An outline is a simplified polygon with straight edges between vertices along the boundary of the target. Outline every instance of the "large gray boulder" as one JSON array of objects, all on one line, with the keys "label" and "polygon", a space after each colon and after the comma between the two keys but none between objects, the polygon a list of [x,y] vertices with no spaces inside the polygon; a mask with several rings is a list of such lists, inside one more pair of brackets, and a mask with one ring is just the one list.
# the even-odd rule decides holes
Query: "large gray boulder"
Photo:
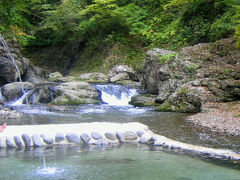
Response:
[{"label": "large gray boulder", "polygon": [[[48,81],[46,79],[46,72],[43,71],[43,69],[33,65],[32,63],[29,63],[27,70],[25,74],[25,76],[24,81],[31,82],[29,83],[36,84],[41,84],[48,83]],[[27,59],[25,58],[24,58],[25,60]]]},{"label": "large gray boulder", "polygon": [[89,83],[85,82],[80,82],[77,81],[73,82],[66,82],[58,85],[53,88],[53,91],[55,91],[55,95],[57,96],[52,102],[52,104],[67,105],[76,105],[86,103],[98,103],[100,94],[96,88],[92,87]]},{"label": "large gray boulder", "polygon": [[112,69],[110,70],[108,74],[108,78],[109,82],[115,82],[124,80],[128,80],[139,81],[138,76],[137,78],[136,72],[132,69],[134,68],[129,67],[126,65],[117,65]]},{"label": "large gray boulder", "polygon": [[92,82],[108,82],[108,78],[107,75],[106,75],[102,73],[97,72],[94,72],[90,73],[86,73],[80,74],[78,78],[79,78],[79,80],[87,81]]},{"label": "large gray boulder", "polygon": [[8,51],[3,45],[1,41],[0,42],[0,78],[4,79],[7,82],[15,82],[19,80],[19,76],[21,77],[23,81],[27,81],[32,83],[35,84],[44,83],[46,82],[44,74],[42,69],[35,66],[26,58],[22,57],[22,56],[17,45],[17,41],[7,41],[8,47]]},{"label": "large gray boulder", "polygon": [[183,112],[186,113],[194,113],[199,112],[201,111],[202,101],[200,97],[200,92],[197,91],[197,89],[192,89],[192,86],[188,83],[189,84],[185,84],[178,88],[174,93],[169,96],[167,100],[157,107],[156,110],[163,111]]},{"label": "large gray boulder", "polygon": [[52,72],[54,73],[50,73],[48,77],[48,80],[52,82],[70,82],[75,81],[78,79],[72,76],[64,76],[59,72]]},{"label": "large gray boulder", "polygon": [[3,86],[1,89],[2,94],[5,98],[7,102],[9,102],[17,99],[23,94],[22,90],[27,91],[28,91],[34,88],[34,85],[28,82],[12,82],[14,83],[9,83]]},{"label": "large gray boulder", "polygon": [[148,51],[146,55],[146,59],[143,66],[143,73],[142,84],[145,90],[146,89],[149,93],[154,94],[158,94],[159,92],[159,88],[163,86],[164,86],[165,82],[163,81],[168,81],[171,77],[172,72],[170,64],[170,62],[174,60],[175,56],[175,52],[157,48],[154,49],[149,51]]},{"label": "large gray boulder", "polygon": [[13,82],[17,80],[18,76],[17,71],[16,73],[16,69],[11,61],[10,62],[7,58],[3,57],[0,56],[0,77],[4,79],[8,82]]},{"label": "large gray boulder", "polygon": [[[26,73],[28,65],[28,61],[25,61],[20,52],[16,44],[16,42],[12,42],[8,41],[7,42],[9,48],[7,52],[6,47],[3,46],[2,42],[0,42],[0,76],[8,82],[14,82],[18,80],[19,75],[22,75]],[[17,65],[17,69],[16,67]]]},{"label": "large gray boulder", "polygon": [[44,104],[49,103],[53,100],[53,95],[54,97],[52,90],[51,92],[51,88],[47,85],[43,85],[45,86],[40,86],[36,88],[35,88],[33,93],[29,94],[28,99],[28,103],[31,104],[46,103]]}]

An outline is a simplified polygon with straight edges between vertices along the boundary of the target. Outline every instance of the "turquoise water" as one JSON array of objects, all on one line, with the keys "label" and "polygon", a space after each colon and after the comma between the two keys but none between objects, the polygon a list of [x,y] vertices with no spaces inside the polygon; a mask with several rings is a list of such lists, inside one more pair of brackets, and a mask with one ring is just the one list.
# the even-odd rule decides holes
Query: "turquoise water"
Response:
[{"label": "turquoise water", "polygon": [[[160,180],[158,179],[166,180],[201,180],[205,179],[210,180],[240,180],[240,171],[236,169],[227,166],[223,166],[215,163],[203,160],[197,157],[191,157],[187,155],[179,153],[177,154],[171,152],[159,151],[153,151],[147,146],[123,145],[125,146],[104,149],[93,147],[87,147],[83,148],[76,146],[53,147],[48,149],[22,150],[18,150],[14,149],[0,152],[1,159],[0,164],[0,179],[37,179],[66,179],[113,180]],[[43,153],[45,158],[45,165],[43,159]]]},{"label": "turquoise water", "polygon": [[[180,151],[143,145],[123,145],[118,147],[110,147],[106,148],[93,146],[86,146],[82,147],[76,146],[55,146],[44,148],[32,149],[0,149],[0,180],[5,179],[25,179],[29,180],[48,179],[56,179],[111,180],[212,180],[240,180],[240,162],[220,161],[213,160],[206,157],[195,156],[192,154],[185,154]],[[132,122],[139,122],[148,125],[153,132],[181,142],[215,148],[234,150],[236,152],[240,152],[240,137],[230,137],[225,135],[221,135],[194,127],[190,122],[186,122],[185,118],[189,114],[175,113],[154,112],[151,108],[136,108],[129,106],[126,107],[103,105],[84,105],[73,107],[59,107],[59,111],[48,105],[20,105],[13,108],[25,113],[24,117],[16,120],[9,120],[7,125],[44,124],[56,124],[71,123],[94,122],[119,122],[123,123]],[[66,108],[68,111],[61,111]]]}]

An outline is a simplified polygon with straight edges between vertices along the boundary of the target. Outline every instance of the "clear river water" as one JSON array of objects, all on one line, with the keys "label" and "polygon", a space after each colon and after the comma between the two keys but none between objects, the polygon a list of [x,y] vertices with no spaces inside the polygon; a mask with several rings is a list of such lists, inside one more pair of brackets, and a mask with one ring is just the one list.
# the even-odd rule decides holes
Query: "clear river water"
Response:
[{"label": "clear river water", "polygon": [[[0,179],[80,179],[103,180],[108,179],[150,180],[192,180],[198,179],[231,180],[240,180],[240,162],[219,161],[200,156],[184,153],[178,150],[173,150],[164,148],[145,145],[134,145],[126,144],[121,146],[107,147],[85,146],[57,146],[41,148],[11,149],[0,149]],[[34,105],[17,104],[13,108],[25,113],[23,118],[16,120],[8,121],[8,125],[41,124],[78,123],[85,122],[139,122],[148,125],[151,130],[156,133],[178,141],[209,147],[225,149],[230,149],[240,153],[240,139],[236,137],[232,137],[211,133],[206,130],[195,127],[189,122],[186,122],[185,117],[190,114],[176,113],[156,112],[149,108],[135,108],[127,104],[128,100],[125,100],[137,92],[132,89],[121,92],[116,95],[116,89],[111,90],[110,94],[105,87],[98,87],[102,93],[102,98],[106,104],[96,105],[81,105],[77,107],[68,107],[68,112],[56,111],[52,110],[51,106],[42,104]]]}]

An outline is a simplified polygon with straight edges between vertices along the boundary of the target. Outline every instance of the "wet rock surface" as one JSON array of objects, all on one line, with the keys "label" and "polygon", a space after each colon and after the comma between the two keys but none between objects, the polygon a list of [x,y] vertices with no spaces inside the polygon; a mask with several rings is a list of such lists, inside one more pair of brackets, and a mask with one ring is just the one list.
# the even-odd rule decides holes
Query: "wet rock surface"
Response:
[{"label": "wet rock surface", "polygon": [[[113,147],[122,143],[147,144],[151,144],[156,147],[161,146],[170,149],[177,149],[191,154],[195,154],[208,156],[212,158],[221,159],[240,160],[240,154],[232,151],[226,150],[216,149],[204,147],[188,144],[173,140],[163,136],[156,134],[149,130],[147,126],[140,123],[102,123],[97,122],[93,123],[70,124],[40,125],[34,125],[12,126],[7,127],[5,131],[0,134],[0,147],[3,148],[8,147],[12,148],[19,147],[23,145],[27,147],[35,147],[59,145],[71,144],[80,145],[80,138],[83,145],[89,146],[89,145]],[[107,138],[101,138],[97,140],[91,137],[89,134],[93,134],[93,132],[97,132],[100,134],[105,134],[106,137]],[[43,140],[45,137],[52,138],[53,142],[49,143]],[[108,138],[106,135],[108,133]]]},{"label": "wet rock surface", "polygon": [[9,83],[5,85],[1,88],[1,92],[4,97],[6,98],[7,102],[9,102],[17,99],[23,94],[22,90],[27,91],[32,90],[35,86],[32,84],[28,82],[12,82],[14,83]]},{"label": "wet rock surface", "polygon": [[231,38],[218,41],[214,43],[205,43],[183,48],[176,52],[156,48],[147,52],[146,59],[144,63],[142,83],[144,89],[148,91],[148,93],[158,95],[155,100],[157,108],[156,109],[160,111],[194,112],[200,112],[202,109],[202,105],[209,102],[217,102],[239,100],[240,96],[239,80],[240,76],[240,63],[236,60],[240,58],[240,50],[236,48],[236,41],[232,38]]},{"label": "wet rock surface", "polygon": [[52,102],[52,104],[61,105],[76,105],[86,103],[98,103],[100,94],[97,90],[97,89],[90,85],[89,83],[85,82],[76,81],[74,82],[66,82],[53,87],[53,91],[54,91],[56,96],[57,96]]},{"label": "wet rock surface", "polygon": [[19,48],[16,41],[14,40],[11,41],[9,40],[6,41],[8,48],[4,46],[2,41],[0,41],[0,77],[4,79],[7,82],[14,82],[19,81],[19,77],[20,75],[23,80],[23,81],[27,81],[32,83],[34,84],[38,84],[44,82],[46,82],[45,77],[46,75],[41,68],[34,66],[28,59],[24,58],[20,52]]}]

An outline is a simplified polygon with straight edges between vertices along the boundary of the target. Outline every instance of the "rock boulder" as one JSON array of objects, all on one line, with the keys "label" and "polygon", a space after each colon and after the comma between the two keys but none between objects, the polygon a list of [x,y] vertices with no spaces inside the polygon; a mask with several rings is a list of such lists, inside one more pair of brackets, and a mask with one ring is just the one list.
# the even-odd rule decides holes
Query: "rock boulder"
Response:
[{"label": "rock boulder", "polygon": [[33,89],[34,87],[34,85],[28,82],[15,82],[13,83],[9,83],[5,85],[1,88],[2,95],[5,97],[7,102],[9,102],[17,99],[23,94],[22,89],[25,91],[28,91]]},{"label": "rock boulder", "polygon": [[54,91],[56,96],[57,96],[52,102],[52,104],[67,105],[76,105],[84,103],[98,103],[100,94],[96,88],[92,87],[89,83],[85,82],[80,82],[76,81],[74,82],[66,82],[53,87],[53,91]]},{"label": "rock boulder", "polygon": [[132,69],[134,68],[129,67],[126,65],[116,65],[114,68],[109,71],[108,76],[108,81],[111,82],[115,82],[124,80],[128,80],[139,81],[138,76],[137,78],[136,72]]}]

